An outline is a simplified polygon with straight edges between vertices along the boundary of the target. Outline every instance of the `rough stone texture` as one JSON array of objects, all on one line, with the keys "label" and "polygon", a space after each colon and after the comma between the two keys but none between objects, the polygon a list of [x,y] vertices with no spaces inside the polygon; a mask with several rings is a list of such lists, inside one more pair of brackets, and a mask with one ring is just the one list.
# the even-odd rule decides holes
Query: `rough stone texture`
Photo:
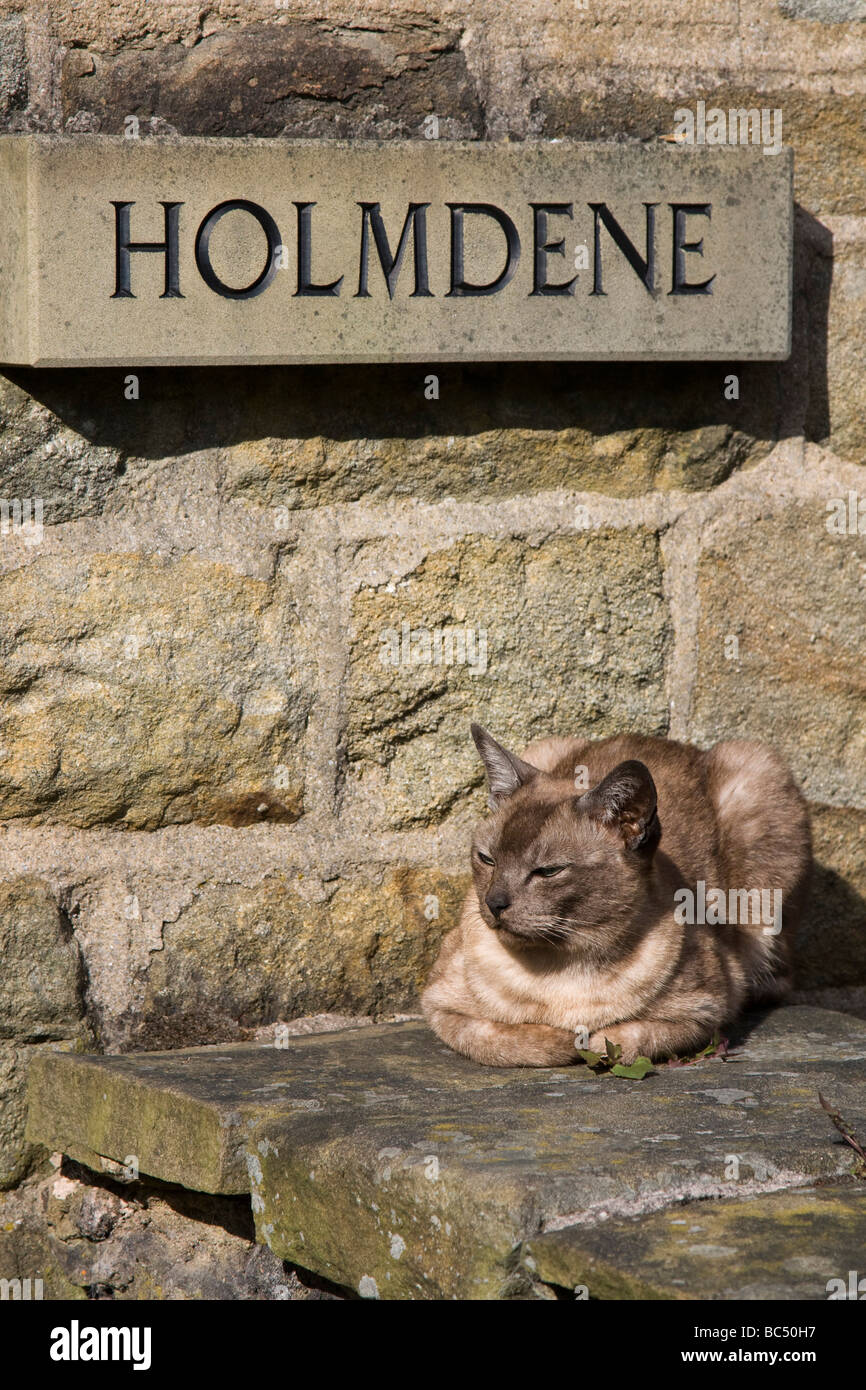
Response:
[{"label": "rough stone texture", "polygon": [[0,885],[0,1188],[15,1185],[38,1158],[38,1149],[24,1140],[26,1109],[25,1089],[28,1066],[32,1058],[51,1048],[78,1049],[93,1042],[86,1023],[83,996],[84,977],[79,949],[52,893],[44,882],[34,877],[23,877]]},{"label": "rough stone texture", "polygon": [[[29,1134],[91,1166],[135,1154],[140,1172],[200,1190],[251,1194],[258,1238],[276,1253],[364,1296],[494,1298],[508,1292],[515,1246],[545,1229],[652,1211],[697,1198],[750,1197],[849,1174],[854,1155],[835,1135],[816,1098],[819,1089],[856,1131],[865,1122],[866,1024],[841,1014],[795,1006],[750,1020],[738,1036],[737,1060],[661,1070],[641,1084],[591,1076],[584,1068],[511,1070],[480,1067],[450,1052],[419,1022],[290,1039],[286,1048],[243,1045],[121,1057],[54,1058],[36,1063],[31,1073]],[[739,1161],[738,1179],[725,1172],[733,1153]]]},{"label": "rough stone texture", "polygon": [[[827,531],[829,496],[782,510],[769,506],[758,512],[752,503],[727,513],[705,543],[699,569],[698,669],[692,724],[694,739],[709,744],[723,737],[759,737],[775,743],[784,753],[809,796],[820,802],[862,804],[864,797],[862,770],[866,753],[866,729],[863,724],[863,635],[860,615],[866,567],[866,542],[861,535],[836,535]],[[725,659],[725,639],[731,635],[739,639],[739,659]]]},{"label": "rough stone texture", "polygon": [[207,1196],[144,1181],[114,1181],[55,1155],[56,1169],[0,1199],[0,1269],[4,1278],[31,1279],[31,1297],[37,1280],[42,1280],[42,1297],[52,1300],[275,1300],[332,1299],[342,1296],[327,1285],[277,1259],[268,1248],[256,1243],[248,1200]]},{"label": "rough stone texture", "polygon": [[866,987],[857,985],[847,986],[827,987],[792,991],[790,1002],[808,1004],[818,1007],[846,1013],[866,1020]]},{"label": "rough stone texture", "polygon": [[[499,40],[475,5],[462,39],[432,18],[414,23],[398,20],[376,32],[356,26],[336,32],[321,22],[269,25],[265,58],[260,27],[235,27],[210,35],[189,48],[176,41],[112,53],[71,49],[64,59],[58,119],[66,130],[122,130],[126,114],[138,114],[147,130],[176,130],[182,134],[419,135],[426,114],[438,114],[443,138],[483,136],[504,121],[512,134],[650,141],[670,131],[675,108],[701,101],[726,109],[756,106],[783,110],[785,141],[797,151],[796,198],[812,211],[864,212],[863,139],[859,93],[843,81],[829,94],[816,79],[813,23],[795,26],[807,59],[796,85],[779,82],[787,58],[782,41],[795,27],[782,21],[774,44],[766,22],[743,21],[766,36],[765,59],[739,81],[730,77],[743,67],[743,50],[727,64],[718,44],[723,27],[712,14],[673,17],[670,7],[645,22],[660,31],[673,19],[663,63],[646,65],[647,33],[633,23],[627,36],[615,8],[571,14],[574,33],[557,35],[553,17],[512,60],[506,110],[483,89],[506,75],[478,50]],[[825,20],[862,5],[862,0],[804,0],[803,7],[822,11],[802,18]],[[706,46],[697,63],[670,43],[674,36],[681,46],[690,21]],[[826,58],[841,74],[843,49],[820,34]],[[594,54],[586,39],[589,16],[601,51]],[[707,65],[706,45],[715,40],[718,67]],[[848,42],[854,62],[863,46]],[[563,40],[559,52],[549,51],[557,36]],[[521,14],[520,33],[533,27]],[[255,64],[255,86],[250,86],[250,63]],[[500,22],[508,24],[506,5]]]},{"label": "rough stone texture", "polygon": [[841,1278],[848,1286],[848,1270],[859,1268],[866,1232],[866,1194],[861,1185],[829,1189],[805,1189],[758,1198],[691,1204],[640,1217],[609,1221],[595,1227],[567,1227],[529,1241],[521,1254],[531,1278],[569,1291],[581,1286],[581,1296],[597,1299],[827,1300],[829,1280]]},{"label": "rough stone texture", "polygon": [[157,555],[87,554],[71,559],[42,557],[0,576],[3,718],[0,733],[5,752],[0,768],[0,816],[62,821],[84,827],[114,821],[139,830],[188,820],[243,825],[262,819],[293,821],[302,813],[303,795],[300,747],[311,696],[288,583],[279,576],[273,586],[191,558],[173,563]]},{"label": "rough stone texture", "polygon": [[17,117],[27,105],[28,83],[25,24],[20,18],[14,17],[0,21],[0,129],[9,129],[15,126]]},{"label": "rough stone texture", "polygon": [[[374,370],[362,380],[348,369],[307,376],[299,390],[276,397],[267,373],[251,387],[255,404],[248,442],[236,443],[227,451],[226,486],[230,493],[266,506],[305,507],[315,503],[412,497],[433,501],[442,495],[444,478],[450,495],[474,500],[563,487],[629,496],[654,488],[696,491],[722,481],[736,468],[758,460],[780,429],[774,366],[745,363],[742,407],[725,402],[717,388],[717,369],[687,362],[673,379],[668,369],[650,364],[612,368],[589,364],[575,372],[542,363],[535,369],[531,400],[525,374],[505,363],[501,368],[453,366],[440,368],[440,400],[424,401],[422,376],[405,368],[390,377],[394,396],[385,409],[377,388],[385,378]],[[321,433],[324,414],[329,433]]]},{"label": "rough stone texture", "polygon": [[831,24],[835,24],[866,20],[866,3],[862,0],[780,0],[779,9],[786,18],[816,21]]},{"label": "rough stone texture", "polygon": [[[0,1190],[15,1186],[38,1162],[43,1155],[40,1147],[27,1142],[24,1137],[27,1110],[26,1087],[28,1070],[31,1060],[42,1051],[42,1047],[2,1041],[0,1045]],[[50,1045],[69,1047],[69,1043]]]},{"label": "rough stone texture", "polygon": [[[388,824],[397,827],[438,819],[482,782],[482,769],[467,733],[469,719],[481,715],[503,741],[513,746],[557,729],[602,736],[626,725],[650,733],[665,732],[667,717],[664,682],[669,627],[663,595],[657,538],[646,531],[607,531],[537,542],[479,536],[428,553],[414,562],[385,545],[358,561],[359,589],[352,608],[351,679],[347,697],[347,795],[357,816],[370,816],[380,805]],[[477,643],[462,664],[415,662],[397,665],[383,664],[388,632],[402,634],[403,622],[415,630],[471,629]],[[481,657],[481,634],[486,633],[486,670]]]},{"label": "rough stone texture", "polygon": [[866,436],[863,429],[866,416],[866,375],[863,370],[862,326],[866,317],[866,219],[842,218],[833,225],[833,276],[827,323],[827,373],[830,420],[829,439],[837,452],[862,464],[866,458]]},{"label": "rough stone texture", "polygon": [[533,95],[533,114],[546,138],[567,136],[578,139],[655,141],[674,130],[677,109],[695,110],[697,100],[705,101],[707,110],[715,108],[725,111],[757,109],[782,112],[782,143],[794,148],[794,198],[801,208],[814,217],[845,214],[863,215],[866,210],[866,133],[862,124],[862,93],[807,91],[777,87],[771,78],[746,87],[721,82],[715,74],[706,84],[689,83],[673,98],[636,85],[626,73],[622,83],[603,84],[602,89],[579,92],[542,88]]},{"label": "rough stone texture", "polygon": [[[446,494],[474,501],[562,488],[634,497],[651,489],[701,491],[765,456],[785,427],[793,389],[780,378],[787,364],[745,363],[740,370],[741,400],[725,401],[717,365],[683,362],[675,374],[660,364],[586,364],[578,368],[539,363],[530,374],[512,364],[440,367],[440,399],[424,400],[424,373],[416,367],[257,369],[155,369],[143,374],[145,398],[159,408],[129,408],[110,373],[93,369],[74,374],[48,370],[10,369],[15,380],[0,377],[0,441],[5,493],[14,497],[42,497],[47,526],[79,517],[128,512],[167,481],[158,461],[171,458],[173,476],[193,450],[213,451],[222,494],[275,510],[412,497],[433,502]],[[190,393],[200,408],[190,413]]]},{"label": "rough stone texture", "polygon": [[866,979],[866,813],[857,810],[814,805],[811,809],[816,867],[808,909],[796,945],[797,979],[813,988],[839,987],[847,984],[854,985]]},{"label": "rough stone texture", "polygon": [[83,973],[79,951],[68,922],[64,922],[55,899],[45,884],[36,878],[26,877],[0,885],[0,1038],[23,1042],[57,1041],[76,1037],[80,1020]]},{"label": "rough stone texture", "polygon": [[[69,426],[6,376],[0,378],[0,464],[4,497],[12,498],[42,499],[44,524],[54,525],[77,516],[96,515],[103,510],[116,484],[123,488],[126,465],[118,450],[97,445],[92,438],[97,423],[87,412],[87,402],[78,401],[83,414],[79,429]],[[61,414],[68,419],[67,411],[61,407]]]},{"label": "rough stone texture", "polygon": [[252,891],[245,887],[206,887],[177,920],[163,925],[161,948],[153,952],[125,1017],[120,1018],[124,1048],[164,1048],[243,1038],[255,1027],[313,1012],[340,1009],[360,1014],[406,1008],[413,1004],[437,954],[443,928],[455,920],[466,884],[465,878],[406,868],[384,874],[380,881],[349,880],[323,886],[314,898],[278,876]]},{"label": "rough stone texture", "polygon": [[180,43],[150,44],[112,54],[68,52],[63,63],[61,98],[64,130],[122,133],[129,114],[181,135],[334,137],[411,136],[422,134],[424,117],[437,113],[443,139],[476,138],[483,132],[483,114],[474,83],[468,73],[458,31],[425,19],[366,29],[358,25],[340,32],[321,22],[286,23],[235,28],[206,36],[191,49]]}]

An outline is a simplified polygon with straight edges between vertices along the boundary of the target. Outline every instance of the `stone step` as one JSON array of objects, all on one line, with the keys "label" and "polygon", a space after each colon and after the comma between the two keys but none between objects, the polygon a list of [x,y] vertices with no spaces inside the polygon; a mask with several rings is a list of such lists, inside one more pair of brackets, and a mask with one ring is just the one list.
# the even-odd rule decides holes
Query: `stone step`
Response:
[{"label": "stone step", "polygon": [[544,1233],[524,1246],[520,1257],[530,1280],[595,1299],[816,1300],[848,1298],[864,1279],[857,1296],[866,1296],[866,1184],[821,1188],[806,1188],[737,1200],[720,1200],[680,1205],[640,1217],[627,1217],[594,1224],[577,1224]]},{"label": "stone step", "polygon": [[512,1070],[480,1067],[450,1052],[419,1022],[291,1038],[286,1048],[252,1044],[119,1056],[42,1055],[31,1068],[29,1138],[98,1169],[135,1159],[141,1173],[205,1193],[251,1193],[258,1237],[279,1256],[367,1296],[390,1298],[496,1298],[528,1290],[534,1278],[519,1254],[528,1240],[537,1261],[538,1235],[576,1226],[604,1235],[616,1221],[708,1197],[763,1202],[769,1194],[850,1176],[854,1158],[818,1104],[819,1089],[855,1130],[866,1131],[866,1022],[827,1010],[796,1005],[751,1018],[736,1039],[736,1060],[662,1069],[642,1082],[590,1074],[584,1067]]}]

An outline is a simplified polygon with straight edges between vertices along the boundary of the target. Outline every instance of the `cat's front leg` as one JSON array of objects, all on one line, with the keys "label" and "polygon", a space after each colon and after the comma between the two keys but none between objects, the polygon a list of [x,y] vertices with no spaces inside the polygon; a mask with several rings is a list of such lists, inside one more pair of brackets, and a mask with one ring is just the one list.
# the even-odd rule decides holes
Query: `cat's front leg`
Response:
[{"label": "cat's front leg", "polygon": [[617,1023],[596,1031],[590,1036],[588,1046],[593,1051],[604,1054],[606,1040],[623,1048],[619,1061],[629,1066],[639,1055],[658,1060],[694,1051],[708,1043],[714,1030],[706,1022],[691,1019],[677,1020],[655,1020],[648,1019]]},{"label": "cat's front leg", "polygon": [[428,1008],[425,1012],[429,1023],[436,1034],[455,1051],[485,1065],[550,1067],[574,1064],[578,1059],[573,1031],[540,1024],[508,1024],[470,1016],[446,1009]]}]

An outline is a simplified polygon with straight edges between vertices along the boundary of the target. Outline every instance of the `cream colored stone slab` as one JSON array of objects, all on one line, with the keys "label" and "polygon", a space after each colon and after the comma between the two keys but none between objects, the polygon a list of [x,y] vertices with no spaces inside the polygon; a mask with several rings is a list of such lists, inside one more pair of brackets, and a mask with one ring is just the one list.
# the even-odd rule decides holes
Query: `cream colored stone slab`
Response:
[{"label": "cream colored stone slab", "polygon": [[[491,360],[782,359],[790,352],[791,156],[751,147],[585,145],[564,141],[515,143],[371,142],[28,136],[0,138],[0,360],[41,366]],[[653,217],[654,266],[647,267],[648,218]],[[464,273],[455,265],[462,221]],[[553,204],[571,209],[540,213],[532,206]],[[711,280],[707,293],[688,293],[689,287]],[[467,205],[494,206],[499,214],[467,210]],[[709,211],[675,212],[682,205]],[[163,249],[135,250],[143,242]]]}]

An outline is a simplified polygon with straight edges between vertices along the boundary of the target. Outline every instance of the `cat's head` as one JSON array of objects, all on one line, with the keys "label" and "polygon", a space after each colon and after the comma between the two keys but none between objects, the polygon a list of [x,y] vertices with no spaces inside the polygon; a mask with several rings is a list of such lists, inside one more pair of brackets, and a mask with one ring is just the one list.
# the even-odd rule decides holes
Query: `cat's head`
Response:
[{"label": "cat's head", "polygon": [[540,770],[505,749],[483,729],[473,723],[471,732],[487,773],[492,814],[476,828],[470,855],[480,913],[485,923],[512,946],[551,946],[603,955],[621,938],[647,898],[653,856],[661,834],[656,808],[656,789],[648,767],[636,760],[623,761],[589,791],[578,792],[572,777],[561,777]]}]

